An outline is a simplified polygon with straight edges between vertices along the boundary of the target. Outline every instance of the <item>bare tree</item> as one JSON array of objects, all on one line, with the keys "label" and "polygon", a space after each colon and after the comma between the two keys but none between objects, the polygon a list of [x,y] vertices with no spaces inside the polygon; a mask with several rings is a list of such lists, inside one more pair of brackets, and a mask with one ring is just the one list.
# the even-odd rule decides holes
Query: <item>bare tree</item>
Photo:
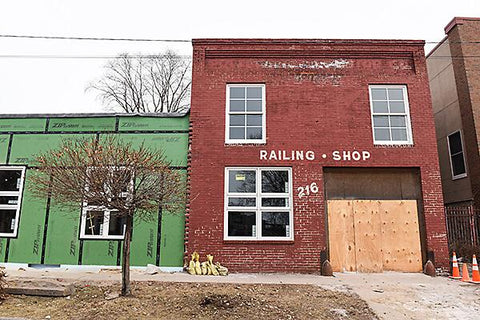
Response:
[{"label": "bare tree", "polygon": [[190,60],[182,57],[172,51],[167,51],[163,54],[148,56],[134,56],[127,54],[122,54],[106,64],[104,77],[91,84],[86,88],[96,90],[105,105],[113,109],[120,109],[126,113],[165,112],[184,112],[188,110],[190,104],[191,66]]},{"label": "bare tree", "polygon": [[64,140],[59,147],[45,152],[37,156],[35,173],[31,178],[33,182],[33,192],[36,197],[43,198],[50,195],[59,205],[78,209],[80,205],[87,206],[91,203],[115,213],[117,219],[121,219],[125,222],[124,231],[122,266],[122,295],[131,295],[130,278],[130,244],[134,220],[152,221],[156,216],[160,207],[175,212],[185,207],[185,184],[184,180],[177,170],[171,169],[162,152],[150,150],[143,145],[135,148],[113,136],[106,136],[97,141],[95,138],[89,139],[74,139]]}]

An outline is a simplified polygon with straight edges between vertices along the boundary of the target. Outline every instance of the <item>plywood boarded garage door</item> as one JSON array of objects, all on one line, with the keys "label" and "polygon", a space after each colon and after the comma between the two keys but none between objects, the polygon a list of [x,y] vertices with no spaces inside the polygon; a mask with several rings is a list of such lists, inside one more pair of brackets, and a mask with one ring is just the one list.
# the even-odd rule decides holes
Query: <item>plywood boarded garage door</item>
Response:
[{"label": "plywood boarded garage door", "polygon": [[417,208],[417,204],[415,200],[329,200],[327,205],[330,259],[334,271],[382,272],[384,270],[410,272],[420,272],[422,268],[421,252]]}]

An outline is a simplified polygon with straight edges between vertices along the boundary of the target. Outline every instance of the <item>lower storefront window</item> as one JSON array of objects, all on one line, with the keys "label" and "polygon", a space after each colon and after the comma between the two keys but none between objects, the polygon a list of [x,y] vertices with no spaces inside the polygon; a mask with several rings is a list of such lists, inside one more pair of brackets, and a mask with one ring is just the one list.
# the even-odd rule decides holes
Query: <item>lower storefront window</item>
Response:
[{"label": "lower storefront window", "polygon": [[292,182],[291,168],[226,168],[225,177],[226,188],[225,201],[225,239],[230,240],[293,240]]}]

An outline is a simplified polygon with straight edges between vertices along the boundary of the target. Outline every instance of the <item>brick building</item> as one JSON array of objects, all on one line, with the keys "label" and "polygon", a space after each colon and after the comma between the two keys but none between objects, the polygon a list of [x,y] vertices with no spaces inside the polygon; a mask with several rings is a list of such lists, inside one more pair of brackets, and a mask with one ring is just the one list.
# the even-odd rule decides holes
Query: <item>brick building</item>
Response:
[{"label": "brick building", "polygon": [[446,37],[427,55],[427,63],[435,121],[442,182],[445,205],[450,206],[480,204],[480,156],[479,152],[480,130],[480,65],[479,61],[480,35],[480,18],[467,18],[455,17],[445,28]]},{"label": "brick building", "polygon": [[448,257],[442,194],[433,117],[422,41],[372,40],[218,39],[198,39],[193,41],[193,72],[191,112],[190,201],[186,219],[186,253],[214,254],[216,259],[234,271],[263,272],[283,271],[292,272],[319,272],[322,260],[329,258],[335,271],[353,271],[380,272],[384,270],[420,271],[427,258],[434,259],[437,266],[448,266]]}]

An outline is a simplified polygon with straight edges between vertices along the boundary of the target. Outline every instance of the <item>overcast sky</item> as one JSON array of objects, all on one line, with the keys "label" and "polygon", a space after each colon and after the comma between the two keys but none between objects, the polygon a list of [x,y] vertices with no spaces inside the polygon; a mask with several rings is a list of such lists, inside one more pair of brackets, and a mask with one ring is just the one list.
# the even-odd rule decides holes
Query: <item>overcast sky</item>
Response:
[{"label": "overcast sky", "polygon": [[[455,16],[480,17],[480,0],[428,0],[376,1],[372,0],[330,1],[262,1],[258,0],[228,1],[162,1],[86,0],[78,1],[52,0],[4,1],[0,4],[0,34],[94,37],[173,39],[184,39],[218,37],[243,37],[347,39],[420,39],[430,41],[440,41],[444,36],[444,27]],[[64,59],[14,58],[0,57],[0,113],[51,113],[104,112],[105,108],[92,92],[84,92],[87,85],[102,75],[105,59]],[[0,38],[0,56],[13,55],[100,56],[112,56],[124,52],[153,54],[172,48],[185,55],[191,55],[191,43],[131,42],[18,39]],[[426,47],[427,52],[432,48],[431,44]]]}]

